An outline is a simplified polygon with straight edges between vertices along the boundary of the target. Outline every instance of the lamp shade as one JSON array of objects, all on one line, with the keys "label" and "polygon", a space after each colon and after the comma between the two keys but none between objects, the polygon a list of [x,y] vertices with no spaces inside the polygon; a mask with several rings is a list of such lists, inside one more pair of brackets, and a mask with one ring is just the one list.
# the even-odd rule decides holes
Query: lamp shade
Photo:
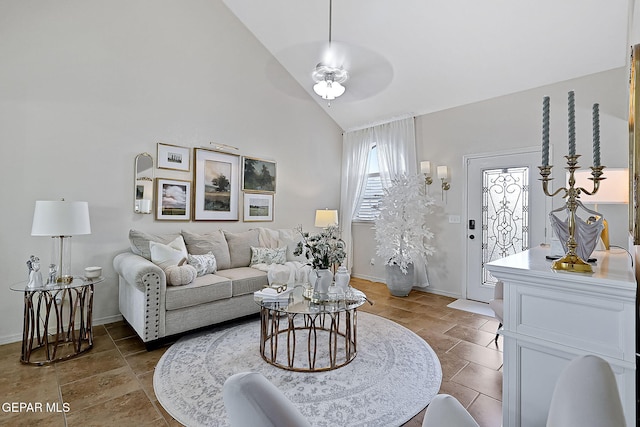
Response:
[{"label": "lamp shade", "polygon": [[338,225],[338,210],[330,210],[326,209],[324,210],[316,210],[315,223],[316,227],[324,228]]},{"label": "lamp shade", "polygon": [[88,203],[80,201],[77,202],[63,201],[36,201],[33,219],[31,236],[68,236],[88,234],[91,233]]},{"label": "lamp shade", "polygon": [[425,174],[426,175],[431,175],[431,162],[429,161],[421,161],[420,164],[421,169],[421,173]]},{"label": "lamp shade", "polygon": [[328,80],[324,80],[315,84],[313,87],[315,93],[320,96],[324,99],[328,100],[332,100],[340,96],[344,93],[346,88],[338,82],[333,82]]},{"label": "lamp shade", "polygon": [[[594,204],[628,204],[629,200],[629,171],[625,168],[606,168],[603,175],[606,179],[600,181],[598,192],[594,195],[581,194],[580,199],[583,203]],[[592,177],[590,170],[578,170],[573,174],[576,181],[575,186],[584,188],[590,191],[593,187],[593,181],[588,179]],[[569,175],[567,172],[567,181]]]},{"label": "lamp shade", "polygon": [[448,177],[448,166],[437,166],[437,175],[439,179],[445,179],[445,181]]}]

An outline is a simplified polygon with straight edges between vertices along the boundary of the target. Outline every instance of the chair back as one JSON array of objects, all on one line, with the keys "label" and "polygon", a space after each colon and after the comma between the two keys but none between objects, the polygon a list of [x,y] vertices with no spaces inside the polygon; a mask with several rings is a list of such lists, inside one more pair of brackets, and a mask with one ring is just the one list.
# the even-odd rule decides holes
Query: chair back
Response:
[{"label": "chair back", "polygon": [[422,427],[480,427],[458,400],[447,394],[439,394],[432,399],[428,406],[423,419]]},{"label": "chair back", "polygon": [[621,402],[614,373],[608,363],[601,358],[593,355],[585,355],[572,360],[567,367],[563,370],[556,383],[552,397],[547,420],[547,427],[564,427],[568,426],[595,427],[605,426],[609,427],[626,426],[623,408]]},{"label": "chair back", "polygon": [[226,380],[223,386],[223,400],[231,427],[252,427],[256,426],[273,427],[310,427],[310,424],[293,404],[281,391],[261,374],[256,372],[244,372],[233,375]]}]

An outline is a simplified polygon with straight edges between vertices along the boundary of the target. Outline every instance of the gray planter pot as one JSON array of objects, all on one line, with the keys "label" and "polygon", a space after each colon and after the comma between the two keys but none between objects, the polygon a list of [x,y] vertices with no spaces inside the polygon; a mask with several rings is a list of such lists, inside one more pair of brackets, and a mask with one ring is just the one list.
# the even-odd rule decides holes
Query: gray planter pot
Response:
[{"label": "gray planter pot", "polygon": [[385,265],[386,275],[386,283],[388,288],[393,296],[407,297],[414,285],[414,267],[411,263],[407,268],[407,274],[403,273],[398,265]]}]

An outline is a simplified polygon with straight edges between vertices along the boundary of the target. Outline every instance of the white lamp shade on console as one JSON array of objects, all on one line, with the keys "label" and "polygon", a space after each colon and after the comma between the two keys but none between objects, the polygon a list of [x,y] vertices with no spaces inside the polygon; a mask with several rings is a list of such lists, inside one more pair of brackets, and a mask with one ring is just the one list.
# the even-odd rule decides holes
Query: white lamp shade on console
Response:
[{"label": "white lamp shade on console", "polygon": [[50,264],[55,266],[55,283],[68,283],[72,282],[71,265],[71,253],[69,237],[76,235],[85,235],[91,233],[89,211],[87,202],[71,202],[63,200],[59,201],[36,201],[31,234],[33,236],[49,236],[53,237],[52,259]]},{"label": "white lamp shade on console", "polygon": [[[629,200],[629,170],[625,168],[605,168],[602,175],[606,178],[599,183],[600,187],[595,195],[589,195],[582,193],[579,198],[583,203],[594,204],[628,204]],[[593,181],[588,179],[592,177],[591,170],[575,170],[574,177],[576,181],[575,186],[585,188],[589,190],[593,188]]]},{"label": "white lamp shade on console", "polygon": [[325,209],[323,210],[316,210],[315,221],[315,227],[325,228],[338,225],[338,210],[331,210]]}]

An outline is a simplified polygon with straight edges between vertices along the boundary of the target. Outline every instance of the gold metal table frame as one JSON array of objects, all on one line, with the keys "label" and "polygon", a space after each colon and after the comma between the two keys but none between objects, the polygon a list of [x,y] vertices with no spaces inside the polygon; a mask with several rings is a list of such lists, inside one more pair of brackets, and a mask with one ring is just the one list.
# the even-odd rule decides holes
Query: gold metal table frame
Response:
[{"label": "gold metal table frame", "polygon": [[57,361],[64,360],[77,356],[91,349],[93,345],[92,318],[94,284],[102,282],[103,278],[88,279],[81,277],[74,277],[72,282],[68,284],[58,284],[36,288],[26,288],[26,281],[11,286],[11,290],[24,292],[24,313],[23,336],[21,354],[21,362],[25,364],[42,365]]},{"label": "gold metal table frame", "polygon": [[[283,369],[299,372],[317,372],[337,369],[350,363],[357,356],[357,310],[366,300],[365,294],[357,290],[352,290],[347,297],[336,301],[315,302],[303,296],[303,286],[298,286],[291,294],[288,300],[266,302],[256,297],[256,302],[261,305],[260,346],[260,354],[266,362]],[[299,348],[301,345],[306,348],[306,354]],[[328,347],[322,347],[324,341]]]}]

